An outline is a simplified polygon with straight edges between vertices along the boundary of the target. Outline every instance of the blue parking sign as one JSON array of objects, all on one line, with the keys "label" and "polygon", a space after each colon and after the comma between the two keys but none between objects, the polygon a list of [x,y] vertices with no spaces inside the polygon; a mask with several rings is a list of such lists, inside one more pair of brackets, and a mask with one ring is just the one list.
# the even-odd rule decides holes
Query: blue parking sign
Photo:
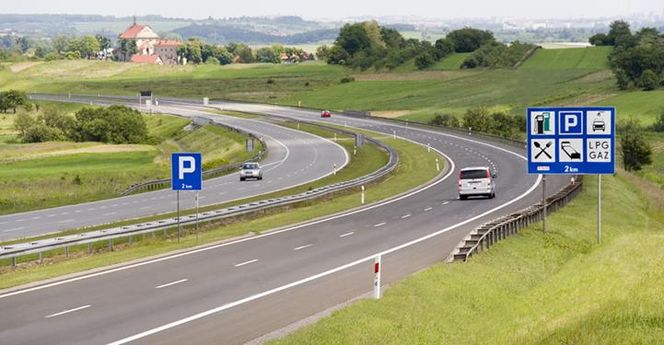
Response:
[{"label": "blue parking sign", "polygon": [[172,153],[172,190],[202,190],[202,157],[201,153]]},{"label": "blue parking sign", "polygon": [[583,111],[561,111],[559,117],[559,127],[561,135],[572,134],[579,135],[583,134]]}]

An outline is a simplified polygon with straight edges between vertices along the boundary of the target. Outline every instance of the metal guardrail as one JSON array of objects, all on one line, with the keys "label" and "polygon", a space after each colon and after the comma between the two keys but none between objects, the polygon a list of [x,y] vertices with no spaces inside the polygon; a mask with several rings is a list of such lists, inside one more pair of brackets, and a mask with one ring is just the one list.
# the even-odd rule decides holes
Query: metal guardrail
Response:
[{"label": "metal guardrail", "polygon": [[[477,228],[466,237],[449,257],[448,261],[467,261],[474,254],[488,249],[497,242],[517,233],[521,229],[526,227],[533,223],[541,221],[544,216],[544,205],[540,203],[520,211],[494,220],[484,224]],[[583,176],[576,176],[573,181],[557,193],[545,200],[547,214],[554,212],[563,207],[577,196],[583,190]]]},{"label": "metal guardrail", "polygon": [[[87,244],[90,252],[92,243],[103,241],[108,241],[110,250],[113,246],[113,240],[128,237],[130,243],[133,236],[155,232],[161,230],[165,232],[169,229],[179,226],[177,216],[148,222],[105,229],[83,233],[62,236],[46,239],[0,246],[0,259],[12,258],[12,265],[16,265],[18,257],[31,254],[39,254],[41,261],[43,253],[51,250],[64,248],[67,256],[70,247]],[[361,177],[317,188],[298,194],[247,203],[222,209],[198,213],[199,222],[205,222],[257,212],[263,211],[271,208],[284,206],[315,199],[377,181],[396,169],[399,159],[397,151],[377,140],[370,138],[365,138],[389,154],[388,163],[379,169]],[[196,214],[181,216],[179,224],[183,226],[191,225],[196,222]],[[309,122],[300,122],[321,127],[345,134],[354,134],[353,132]]]}]

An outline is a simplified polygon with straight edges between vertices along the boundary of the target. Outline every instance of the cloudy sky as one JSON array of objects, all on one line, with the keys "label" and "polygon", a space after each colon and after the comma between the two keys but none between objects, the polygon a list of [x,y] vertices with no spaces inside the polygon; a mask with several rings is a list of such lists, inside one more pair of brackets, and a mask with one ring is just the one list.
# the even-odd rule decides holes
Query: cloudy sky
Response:
[{"label": "cloudy sky", "polygon": [[297,15],[312,19],[328,18],[336,19],[360,16],[416,16],[428,18],[445,18],[509,17],[530,18],[561,18],[604,17],[623,16],[635,13],[649,13],[664,14],[664,0],[558,0],[552,1],[530,0],[474,0],[470,1],[446,0],[412,0],[406,1],[366,0],[280,0],[252,0],[248,1],[216,0],[181,1],[161,0],[26,0],[15,1],[1,0],[0,13],[47,13],[98,14],[122,16],[157,14],[170,17],[205,18],[211,16],[215,18],[248,16]]}]

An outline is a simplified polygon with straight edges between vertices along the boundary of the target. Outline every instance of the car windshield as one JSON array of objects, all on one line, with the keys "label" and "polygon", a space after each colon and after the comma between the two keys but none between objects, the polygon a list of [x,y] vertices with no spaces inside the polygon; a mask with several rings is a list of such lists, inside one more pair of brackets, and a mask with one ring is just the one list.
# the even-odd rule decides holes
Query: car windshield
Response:
[{"label": "car windshield", "polygon": [[258,167],[258,165],[256,164],[244,164],[243,169],[257,169]]},{"label": "car windshield", "polygon": [[487,178],[487,171],[482,169],[483,170],[469,170],[461,171],[460,175],[460,179],[472,179]]}]

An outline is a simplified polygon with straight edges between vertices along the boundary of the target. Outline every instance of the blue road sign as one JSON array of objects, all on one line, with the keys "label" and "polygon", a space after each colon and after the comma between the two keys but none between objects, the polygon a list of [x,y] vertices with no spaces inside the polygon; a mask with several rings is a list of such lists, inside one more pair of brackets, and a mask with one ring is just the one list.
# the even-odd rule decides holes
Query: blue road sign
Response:
[{"label": "blue road sign", "polygon": [[202,157],[200,153],[172,153],[172,190],[202,190]]},{"label": "blue road sign", "polygon": [[554,108],[527,108],[528,166],[528,172],[532,174],[613,174],[615,170],[615,107],[558,107]]}]

